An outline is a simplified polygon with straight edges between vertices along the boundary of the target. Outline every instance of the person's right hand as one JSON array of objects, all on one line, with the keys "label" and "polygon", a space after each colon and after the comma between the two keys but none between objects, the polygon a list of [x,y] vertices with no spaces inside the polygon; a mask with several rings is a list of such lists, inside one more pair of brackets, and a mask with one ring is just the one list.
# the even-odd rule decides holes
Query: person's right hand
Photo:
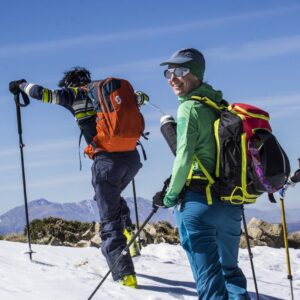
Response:
[{"label": "person's right hand", "polygon": [[21,91],[20,86],[20,84],[25,83],[26,83],[26,80],[24,79],[20,79],[22,80],[11,81],[9,84],[9,91],[13,94],[15,95],[20,93]]}]

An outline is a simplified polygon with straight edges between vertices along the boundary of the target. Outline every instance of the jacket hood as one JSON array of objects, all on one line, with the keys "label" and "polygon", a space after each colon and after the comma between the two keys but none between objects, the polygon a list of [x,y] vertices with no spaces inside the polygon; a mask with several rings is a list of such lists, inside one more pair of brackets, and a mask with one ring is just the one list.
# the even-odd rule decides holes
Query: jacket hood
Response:
[{"label": "jacket hood", "polygon": [[217,103],[219,103],[222,101],[223,97],[222,91],[216,90],[210,85],[206,83],[202,83],[200,86],[193,90],[188,94],[183,96],[179,96],[178,99],[180,103],[182,103],[191,98],[191,96],[197,95],[204,96],[205,96]]}]

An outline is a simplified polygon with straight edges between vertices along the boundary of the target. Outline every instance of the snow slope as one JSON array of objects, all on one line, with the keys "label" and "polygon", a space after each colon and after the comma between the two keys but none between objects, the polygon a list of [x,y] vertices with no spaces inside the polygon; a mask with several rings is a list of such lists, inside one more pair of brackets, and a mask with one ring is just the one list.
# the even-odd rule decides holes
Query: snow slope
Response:
[{"label": "snow slope", "polygon": [[[107,271],[107,265],[99,250],[95,248],[75,248],[33,245],[32,249],[37,252],[33,255],[34,263],[30,262],[28,255],[24,254],[28,249],[27,244],[0,241],[0,299],[7,300],[68,300],[87,299],[98,284]],[[185,254],[181,247],[167,244],[150,245],[142,249],[142,256],[134,258],[139,286],[138,290],[124,287],[116,283],[109,277],[92,299],[121,299],[142,300],[187,299],[197,299],[192,276]],[[290,283],[286,278],[287,274],[284,249],[276,249],[265,247],[254,247],[253,251],[258,287],[261,294],[260,299],[290,299]],[[293,278],[294,293],[295,299],[300,299],[300,250],[290,249]],[[251,297],[255,299],[254,287],[248,254],[247,250],[240,249],[240,265],[248,280],[248,284]]]}]

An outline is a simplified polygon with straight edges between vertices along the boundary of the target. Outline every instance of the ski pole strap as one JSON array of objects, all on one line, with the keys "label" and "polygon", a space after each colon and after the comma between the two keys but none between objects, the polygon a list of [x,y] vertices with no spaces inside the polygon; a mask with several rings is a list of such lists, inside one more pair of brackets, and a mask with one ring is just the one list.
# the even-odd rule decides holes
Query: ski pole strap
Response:
[{"label": "ski pole strap", "polygon": [[271,203],[276,203],[276,201],[273,193],[268,193],[268,198]]},{"label": "ski pole strap", "polygon": [[149,137],[148,137],[150,134],[150,132],[142,132],[141,135],[145,140],[149,140]]},{"label": "ski pole strap", "polygon": [[[30,102],[29,98],[27,94],[25,92],[21,91],[20,93],[15,94],[14,95],[14,99],[17,106],[23,107],[27,106]],[[20,101],[20,95],[21,93],[22,98],[23,102]]]},{"label": "ski pole strap", "polygon": [[137,146],[140,146],[142,151],[143,157],[146,162],[147,158],[146,152],[143,146],[143,145],[139,139],[137,142]]},{"label": "ski pole strap", "polygon": [[[190,186],[191,182],[192,179],[207,180],[208,182],[207,187],[206,185],[205,191],[207,199],[208,205],[211,205],[212,203],[212,196],[211,189],[212,185],[216,182],[214,180],[204,166],[200,161],[196,155],[194,153],[193,157],[192,164],[187,178],[186,185],[188,188]],[[199,176],[193,176],[194,163],[195,161],[197,162],[199,166],[205,177]]]}]

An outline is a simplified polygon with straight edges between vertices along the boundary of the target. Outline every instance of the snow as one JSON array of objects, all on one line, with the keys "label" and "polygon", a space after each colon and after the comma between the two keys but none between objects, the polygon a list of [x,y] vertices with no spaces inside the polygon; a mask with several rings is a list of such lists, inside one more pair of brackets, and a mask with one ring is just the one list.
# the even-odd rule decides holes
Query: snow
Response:
[{"label": "snow", "polygon": [[[24,254],[28,249],[28,244],[0,241],[0,299],[11,300],[50,300],[87,299],[108,271],[106,263],[99,249],[93,248],[76,248],[39,245],[32,245],[32,250],[37,251],[33,255],[33,262],[31,262],[28,255]],[[142,255],[134,259],[137,274],[139,289],[128,288],[114,282],[110,275],[92,299],[110,299],[153,300],[176,299],[197,299],[191,272],[185,253],[179,245],[160,244],[158,245],[150,245],[142,249]],[[260,299],[291,299],[290,292],[290,282],[287,278],[287,272],[285,254],[285,250],[265,247],[256,247],[252,249],[259,292],[261,293]],[[294,297],[300,300],[300,250],[290,249],[290,257],[292,266]],[[251,298],[256,299],[249,257],[247,249],[240,249],[239,261],[248,281],[248,288],[251,294]]]}]

